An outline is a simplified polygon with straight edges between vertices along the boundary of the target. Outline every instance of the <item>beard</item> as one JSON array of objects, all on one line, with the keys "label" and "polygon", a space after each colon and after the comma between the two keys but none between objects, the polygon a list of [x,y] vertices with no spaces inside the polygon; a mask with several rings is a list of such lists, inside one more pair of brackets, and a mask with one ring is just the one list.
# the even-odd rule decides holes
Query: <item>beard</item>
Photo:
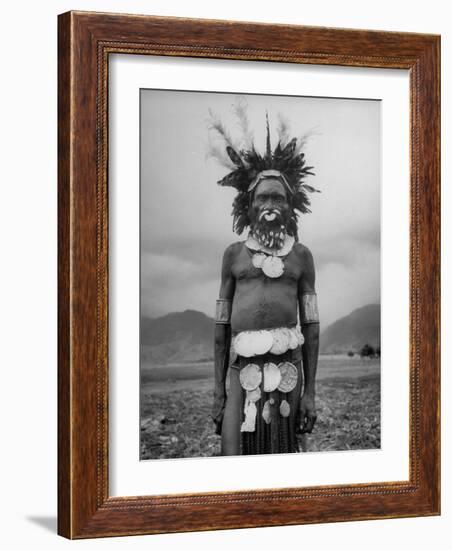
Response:
[{"label": "beard", "polygon": [[259,212],[258,212],[251,224],[251,232],[255,239],[263,246],[276,251],[282,248],[287,234],[288,213],[282,212],[277,209],[265,209]]}]

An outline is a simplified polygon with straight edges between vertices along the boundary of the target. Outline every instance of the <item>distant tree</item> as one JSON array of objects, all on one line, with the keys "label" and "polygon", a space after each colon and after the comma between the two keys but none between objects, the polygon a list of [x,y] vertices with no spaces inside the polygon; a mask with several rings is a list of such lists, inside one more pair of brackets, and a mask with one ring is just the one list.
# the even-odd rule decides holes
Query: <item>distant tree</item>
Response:
[{"label": "distant tree", "polygon": [[377,346],[375,349],[375,354],[377,358],[378,356],[378,359],[381,355],[381,350],[380,346]]},{"label": "distant tree", "polygon": [[354,352],[350,350],[351,351],[348,351],[347,355],[349,356],[347,357],[352,357],[354,356]]},{"label": "distant tree", "polygon": [[366,343],[362,348],[361,347],[360,354],[361,358],[368,357],[366,358],[371,358],[375,357],[375,349],[370,345]]}]

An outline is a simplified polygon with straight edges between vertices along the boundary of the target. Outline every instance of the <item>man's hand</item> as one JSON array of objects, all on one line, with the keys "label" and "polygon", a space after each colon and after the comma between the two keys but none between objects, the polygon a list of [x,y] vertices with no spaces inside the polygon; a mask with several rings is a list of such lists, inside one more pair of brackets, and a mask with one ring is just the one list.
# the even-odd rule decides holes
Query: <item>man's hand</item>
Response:
[{"label": "man's hand", "polygon": [[301,398],[300,405],[300,420],[299,433],[311,433],[317,418],[315,406],[315,399],[313,395],[304,393]]},{"label": "man's hand", "polygon": [[226,399],[226,395],[225,391],[223,387],[216,387],[214,391],[214,399],[211,416],[215,424],[215,432],[217,435],[221,435],[222,425],[224,414],[225,405]]}]

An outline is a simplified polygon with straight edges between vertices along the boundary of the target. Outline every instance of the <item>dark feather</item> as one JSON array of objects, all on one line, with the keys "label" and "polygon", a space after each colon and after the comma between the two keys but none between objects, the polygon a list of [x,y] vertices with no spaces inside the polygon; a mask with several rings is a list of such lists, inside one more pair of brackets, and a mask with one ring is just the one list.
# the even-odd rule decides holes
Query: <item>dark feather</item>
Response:
[{"label": "dark feather", "polygon": [[315,192],[320,193],[321,191],[311,186],[306,184],[302,184],[303,189],[305,189],[309,192],[311,193]]},{"label": "dark feather", "polygon": [[244,229],[250,225],[249,213],[250,199],[249,195],[246,191],[244,192],[239,192],[235,198],[233,202],[233,208],[232,212],[233,218],[233,231],[240,235],[244,230]]},{"label": "dark feather", "polygon": [[282,152],[282,157],[286,162],[290,160],[293,156],[294,151],[296,146],[297,138],[293,138],[284,148]]},{"label": "dark feather", "polygon": [[236,188],[239,191],[245,191],[248,186],[248,179],[247,170],[240,168],[230,173],[216,183],[221,186],[227,186]]},{"label": "dark feather", "polygon": [[267,163],[271,162],[272,156],[271,145],[270,130],[269,123],[268,112],[266,112],[266,132],[267,130],[266,139],[266,157]]},{"label": "dark feather", "polygon": [[303,191],[298,191],[294,196],[292,202],[292,206],[293,208],[298,210],[302,213],[306,213],[310,211],[308,207],[310,206],[310,201],[307,196]]},{"label": "dark feather", "polygon": [[233,163],[239,167],[243,167],[243,162],[241,158],[237,152],[230,146],[229,145],[225,148],[229,156]]}]

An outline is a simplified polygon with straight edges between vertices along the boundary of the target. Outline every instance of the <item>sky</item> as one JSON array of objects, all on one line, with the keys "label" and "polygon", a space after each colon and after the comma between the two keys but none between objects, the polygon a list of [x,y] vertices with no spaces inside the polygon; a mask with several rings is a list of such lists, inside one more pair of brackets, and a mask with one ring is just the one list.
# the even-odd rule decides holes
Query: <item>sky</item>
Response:
[{"label": "sky", "polygon": [[265,145],[265,113],[268,112],[273,148],[277,142],[278,115],[282,115],[289,123],[291,136],[310,135],[304,150],[308,165],[314,166],[315,175],[305,180],[322,192],[310,195],[312,213],[300,217],[299,240],[310,249],[314,258],[321,325],[325,327],[358,307],[380,301],[380,102],[375,100],[300,97],[161,90],[141,90],[141,307],[143,316],[154,318],[170,312],[194,309],[213,317],[219,289],[221,263],[224,250],[231,243],[246,238],[233,233],[231,210],[235,191],[215,183],[230,171],[209,154],[209,143],[221,144],[208,129],[209,109],[222,120],[234,140],[239,141],[242,135],[232,107],[239,102],[246,104],[256,148],[263,152]]}]

